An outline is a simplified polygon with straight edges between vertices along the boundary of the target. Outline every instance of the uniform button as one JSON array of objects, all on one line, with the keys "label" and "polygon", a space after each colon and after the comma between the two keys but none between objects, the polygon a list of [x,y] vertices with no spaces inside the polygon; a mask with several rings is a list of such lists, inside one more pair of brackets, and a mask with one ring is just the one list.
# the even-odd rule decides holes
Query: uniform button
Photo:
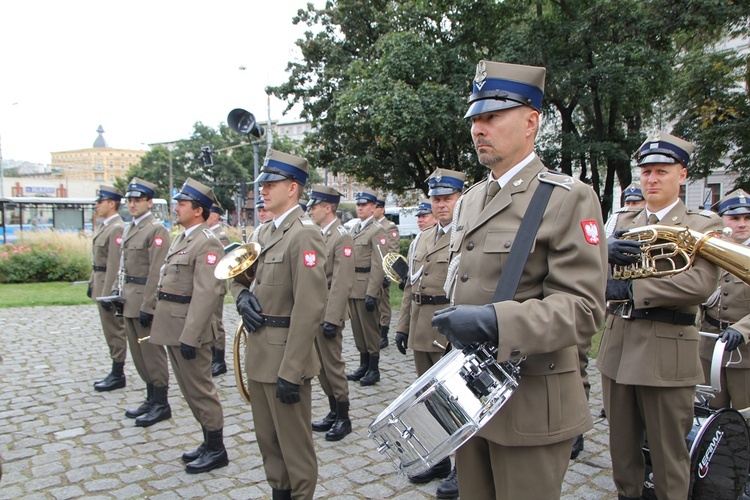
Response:
[{"label": "uniform button", "polygon": [[470,251],[473,250],[475,248],[475,244],[473,242],[469,242],[467,245],[466,249]]},{"label": "uniform button", "polygon": [[722,310],[727,310],[727,306],[722,306]]},{"label": "uniform button", "polygon": [[511,247],[511,243],[510,241],[506,241],[504,245],[505,248],[509,248]]},{"label": "uniform button", "polygon": [[548,366],[550,370],[554,370],[555,369],[555,365],[552,361]]},{"label": "uniform button", "polygon": [[643,305],[650,305],[650,301],[649,299],[645,299],[643,303],[645,304]]},{"label": "uniform button", "polygon": [[462,282],[464,282],[468,281],[469,277],[467,274],[463,274],[460,279],[461,279]]},{"label": "uniform button", "polygon": [[426,262],[430,262],[430,258],[428,256],[426,259]]},{"label": "uniform button", "polygon": [[514,357],[520,355],[520,350],[516,349],[515,349],[511,351],[510,355]]},{"label": "uniform button", "polygon": [[682,331],[680,333],[679,331],[679,336],[682,337],[684,336],[682,335],[684,335]]},{"label": "uniform button", "polygon": [[428,276],[430,274],[428,272],[424,272],[424,276]]},{"label": "uniform button", "polygon": [[723,292],[724,297],[725,296],[728,296],[728,292]]},{"label": "uniform button", "polygon": [[427,287],[425,285],[421,285],[420,289],[421,288],[423,290]]},{"label": "uniform button", "polygon": [[725,278],[725,282],[728,283],[730,282],[730,278],[728,276]]}]

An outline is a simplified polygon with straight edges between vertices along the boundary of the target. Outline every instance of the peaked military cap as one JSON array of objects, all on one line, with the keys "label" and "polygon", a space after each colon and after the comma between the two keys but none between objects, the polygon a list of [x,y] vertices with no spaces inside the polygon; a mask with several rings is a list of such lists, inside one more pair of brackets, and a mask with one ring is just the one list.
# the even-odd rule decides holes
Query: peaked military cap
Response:
[{"label": "peaked military cap", "polygon": [[527,105],[541,112],[544,93],[546,71],[544,67],[529,66],[496,62],[481,60],[477,65],[472,91],[468,101],[470,105],[464,118],[469,118],[473,116],[491,111],[507,109],[523,105]]},{"label": "peaked military cap", "polygon": [[750,194],[741,189],[737,189],[727,195],[719,201],[717,210],[720,215],[735,215],[750,214]]},{"label": "peaked military cap", "polygon": [[109,185],[101,185],[97,193],[97,197],[95,200],[96,202],[108,199],[114,200],[120,202],[123,196],[119,190],[113,186]]},{"label": "peaked military cap", "polygon": [[432,173],[428,179],[428,186],[429,188],[428,195],[433,196],[446,195],[462,191],[466,177],[465,173],[450,170],[441,168],[438,168]]},{"label": "peaked military cap", "polygon": [[259,195],[258,200],[255,206],[257,208],[265,208],[265,202],[263,197]]},{"label": "peaked military cap", "polygon": [[309,172],[308,161],[304,158],[274,150],[269,150],[256,183],[267,182],[271,182],[283,180],[293,180],[304,186],[307,180]]},{"label": "peaked military cap", "polygon": [[378,198],[377,193],[373,190],[364,187],[361,191],[355,193],[355,204],[365,204],[370,202],[377,203]]},{"label": "peaked military cap", "polygon": [[309,201],[306,207],[310,207],[322,202],[325,202],[333,204],[339,204],[341,195],[341,193],[335,189],[321,184],[317,184],[312,186],[312,190]]},{"label": "peaked military cap", "polygon": [[640,201],[644,200],[644,198],[641,187],[640,183],[636,182],[633,182],[626,188],[623,194],[625,202],[632,201]]},{"label": "peaked military cap", "polygon": [[431,202],[429,201],[421,201],[419,204],[415,215],[418,216],[425,215],[433,213],[432,212]]},{"label": "peaked military cap", "polygon": [[142,197],[153,198],[155,195],[156,185],[145,180],[135,177],[130,181],[125,197],[129,198],[133,197],[137,198]]},{"label": "peaked military cap", "polygon": [[385,207],[386,201],[386,195],[382,193],[377,194],[376,206],[381,207]]},{"label": "peaked military cap", "polygon": [[211,212],[221,215],[224,213],[223,208],[217,199],[214,198],[213,203],[210,209]]},{"label": "peaked military cap", "polygon": [[695,149],[695,145],[689,142],[664,132],[658,131],[641,145],[635,156],[638,166],[642,166],[655,163],[681,163],[686,169],[692,154]]},{"label": "peaked military cap", "polygon": [[212,189],[193,179],[187,178],[180,191],[174,198],[177,200],[188,200],[197,202],[207,210],[209,210],[213,204],[215,197]]}]

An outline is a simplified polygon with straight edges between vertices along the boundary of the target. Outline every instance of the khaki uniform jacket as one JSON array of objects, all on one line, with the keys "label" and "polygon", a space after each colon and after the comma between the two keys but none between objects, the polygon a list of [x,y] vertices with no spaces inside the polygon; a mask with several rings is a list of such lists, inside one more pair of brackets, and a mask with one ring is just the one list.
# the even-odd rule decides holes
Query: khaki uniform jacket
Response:
[{"label": "khaki uniform jacket", "polygon": [[[719,294],[718,299],[712,306],[704,306],[704,319],[700,330],[718,334],[724,331],[705,321],[705,314],[723,322],[729,322],[733,328],[743,335],[744,341],[731,356],[732,363],[725,365],[730,358],[730,353],[725,353],[722,365],[732,369],[750,369],[750,347],[747,343],[750,338],[750,287],[739,278],[726,271],[722,271],[719,281]],[[711,361],[716,340],[704,337],[700,338],[700,357],[706,360]]]},{"label": "khaki uniform jacket", "polygon": [[123,317],[138,318],[141,311],[151,314],[155,314],[157,299],[157,291],[160,269],[163,263],[170,245],[169,230],[151,214],[142,220],[137,225],[129,224],[124,234],[122,246],[122,260],[124,272],[127,277],[147,278],[145,285],[126,281],[122,292],[126,300],[124,304]]},{"label": "khaki uniform jacket", "polygon": [[[676,325],[642,319],[626,320],[619,316],[609,314],[596,364],[602,374],[620,384],[662,387],[683,387],[703,383],[703,375],[698,353],[699,334],[695,326]],[[634,307],[638,309],[658,307],[671,309],[690,314],[697,314],[699,307],[716,289],[719,274],[717,266],[698,256],[690,270],[669,277],[636,279],[632,280],[633,300]],[[722,229],[721,219],[715,214],[708,212],[696,212],[688,210],[680,201],[659,223],[660,225],[683,226],[701,232]],[[632,229],[647,225],[646,209],[635,212],[626,212],[619,215],[617,229]]]},{"label": "khaki uniform jacket", "polygon": [[103,296],[108,296],[118,285],[118,277],[120,253],[123,232],[125,225],[120,216],[118,215],[105,225],[101,226],[95,233],[92,244],[92,258],[93,266],[100,267],[106,267],[106,271],[93,271],[89,281],[92,287],[92,299]]},{"label": "khaki uniform jacket", "polygon": [[192,297],[191,301],[185,304],[164,300],[158,300],[151,332],[151,342],[162,345],[179,346],[181,342],[196,348],[213,341],[211,326],[213,315],[223,282],[215,278],[214,271],[216,265],[223,255],[223,248],[220,242],[208,228],[206,223],[202,222],[185,238],[183,233],[177,236],[170,247],[160,273],[158,291],[176,295]]},{"label": "khaki uniform jacket", "polygon": [[444,286],[446,278],[450,253],[450,233],[443,234],[436,244],[435,240],[439,225],[436,224],[422,231],[415,239],[416,243],[410,253],[409,260],[409,273],[415,275],[419,272],[419,276],[412,285],[410,277],[406,279],[398,324],[395,331],[409,334],[408,347],[416,351],[429,352],[439,352],[444,350],[434,345],[433,341],[445,345],[445,337],[431,326],[431,320],[434,315],[435,311],[448,307],[447,305],[423,304],[417,304],[412,298],[412,294],[419,294],[435,296],[445,296]]},{"label": "khaki uniform jacket", "polygon": [[210,228],[211,230],[220,241],[223,247],[225,247],[230,244],[230,240],[228,236],[224,230],[222,224],[218,224]]},{"label": "khaki uniform jacket", "polygon": [[507,446],[531,446],[555,443],[570,439],[590,429],[593,425],[580,374],[577,346],[597,333],[604,316],[607,254],[600,207],[596,193],[588,186],[567,176],[548,172],[537,156],[483,208],[487,187],[485,180],[464,193],[454,220],[451,259],[460,258],[453,291],[454,304],[490,304],[521,222],[541,179],[560,185],[553,190],[520,280],[514,300],[495,303],[499,334],[497,360],[520,359],[520,385],[503,407],[477,434],[483,438]]},{"label": "khaki uniform jacket", "polygon": [[[290,328],[262,326],[258,331],[248,333],[246,360],[248,379],[258,382],[276,384],[278,376],[298,385],[318,374],[320,367],[319,360],[314,347],[314,339],[319,328],[316,323],[323,317],[325,305],[327,284],[325,271],[327,258],[325,245],[320,229],[298,206],[287,215],[279,228],[274,230],[274,223],[261,224],[258,236],[262,250],[258,259],[254,293],[265,315],[290,317]],[[231,290],[235,299],[245,287],[233,280]]]},{"label": "khaki uniform jacket", "polygon": [[385,232],[387,240],[387,246],[388,252],[399,252],[399,244],[400,236],[398,228],[396,224],[385,217],[381,221],[377,221],[381,224]]},{"label": "khaki uniform jacket", "polygon": [[355,299],[364,299],[368,296],[379,298],[382,290],[383,280],[385,276],[382,263],[383,258],[387,252],[387,238],[382,227],[373,217],[367,223],[363,228],[359,223],[352,229],[352,235],[354,246],[355,267],[360,268],[370,267],[370,272],[355,272],[355,281],[350,298]]},{"label": "khaki uniform jacket", "polygon": [[353,286],[355,277],[354,268],[353,241],[351,236],[338,218],[323,235],[326,247],[327,255],[325,269],[329,292],[326,307],[322,321],[328,322],[338,326],[343,326],[348,315],[348,299]]}]

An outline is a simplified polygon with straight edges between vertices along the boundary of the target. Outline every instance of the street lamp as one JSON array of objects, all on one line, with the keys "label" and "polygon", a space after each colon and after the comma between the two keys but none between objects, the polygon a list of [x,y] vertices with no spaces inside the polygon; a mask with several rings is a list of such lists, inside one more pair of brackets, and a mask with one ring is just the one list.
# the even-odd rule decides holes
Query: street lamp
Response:
[{"label": "street lamp", "polygon": [[[265,131],[263,127],[257,123],[253,114],[241,108],[235,108],[228,113],[227,122],[230,128],[239,134],[247,136],[252,135],[259,139],[261,138]],[[258,145],[259,141],[252,141],[254,158],[254,180],[253,184],[254,196],[254,203],[257,203],[259,192],[259,186],[255,181],[258,177],[259,170],[258,163],[259,149]],[[253,210],[254,217],[253,218],[254,226],[258,226],[257,210]],[[243,205],[242,209],[244,209],[244,198],[245,194],[243,189]]]}]

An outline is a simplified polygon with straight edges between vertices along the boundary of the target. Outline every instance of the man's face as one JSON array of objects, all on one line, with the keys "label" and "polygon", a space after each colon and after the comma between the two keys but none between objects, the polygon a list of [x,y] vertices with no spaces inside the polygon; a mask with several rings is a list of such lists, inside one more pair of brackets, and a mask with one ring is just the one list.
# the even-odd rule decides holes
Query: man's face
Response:
[{"label": "man's face", "polygon": [[533,142],[538,124],[539,116],[537,111],[527,106],[519,106],[514,108],[487,112],[471,117],[471,134],[478,157],[479,163],[496,171],[505,172],[525,158],[529,153],[529,146],[533,147]]},{"label": "man's face", "polygon": [[427,214],[419,215],[417,217],[417,224],[420,231],[435,224],[436,218],[431,212]]},{"label": "man's face", "polygon": [[260,194],[264,199],[266,209],[273,214],[282,214],[289,203],[291,195],[293,181],[287,180],[262,182]]},{"label": "man's face", "polygon": [[724,226],[729,228],[732,230],[732,234],[729,238],[730,241],[737,243],[742,243],[750,238],[750,214],[740,214],[738,215],[726,215],[722,216]]},{"label": "man's face", "polygon": [[207,223],[209,227],[213,227],[220,223],[220,216],[218,213],[211,211],[208,216]]},{"label": "man's face", "polygon": [[437,195],[431,196],[432,211],[436,219],[440,222],[441,226],[445,226],[451,223],[453,215],[453,210],[457,201],[460,196],[460,193],[454,193],[446,195]]},{"label": "man's face", "polygon": [[375,219],[379,220],[383,218],[385,214],[385,208],[380,206],[376,205],[373,212]]},{"label": "man's face", "polygon": [[264,207],[259,207],[255,210],[257,210],[257,214],[259,222],[262,223],[272,218],[272,214]]},{"label": "man's face", "polygon": [[192,206],[192,202],[188,200],[178,200],[176,206],[175,206],[176,222],[185,228],[189,228],[203,220],[201,214],[202,208],[200,207],[194,209]]},{"label": "man's face", "polygon": [[110,199],[103,199],[102,201],[97,201],[95,205],[95,209],[97,216],[102,217],[108,217],[114,213],[115,201]]},{"label": "man's face", "polygon": [[375,202],[368,202],[356,205],[356,210],[358,217],[362,220],[368,219],[370,217],[374,214],[375,206]]},{"label": "man's face", "polygon": [[311,219],[318,225],[322,227],[327,215],[330,211],[329,209],[330,205],[324,202],[320,202],[313,205],[308,208],[307,212]]},{"label": "man's face", "polygon": [[632,209],[640,208],[645,207],[646,203],[645,199],[643,200],[636,200],[626,201],[625,203],[625,207]]},{"label": "man's face", "polygon": [[686,178],[686,170],[681,164],[656,163],[652,164],[646,164],[640,168],[640,176],[643,193],[649,210],[655,212],[665,208],[676,201],[679,195],[680,185]]},{"label": "man's face", "polygon": [[139,218],[151,210],[153,203],[151,199],[144,197],[127,197],[127,206],[129,214],[135,219]]}]

